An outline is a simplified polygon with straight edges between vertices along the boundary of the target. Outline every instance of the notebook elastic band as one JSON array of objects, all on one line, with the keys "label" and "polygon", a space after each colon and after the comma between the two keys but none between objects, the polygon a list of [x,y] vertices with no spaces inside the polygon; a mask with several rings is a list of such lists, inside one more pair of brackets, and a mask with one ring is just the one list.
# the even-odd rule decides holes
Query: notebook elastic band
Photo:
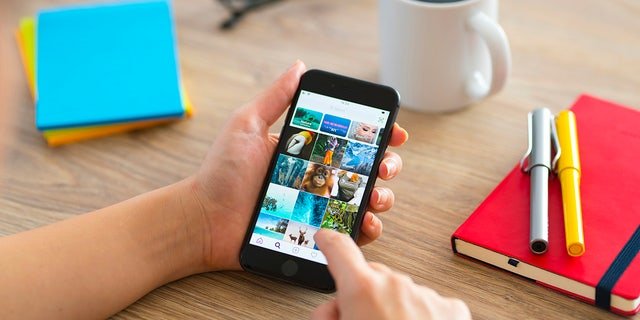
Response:
[{"label": "notebook elastic band", "polygon": [[600,280],[596,287],[595,304],[599,307],[608,310],[610,309],[611,297],[611,292],[614,286],[640,250],[640,226],[638,226],[631,238],[624,246],[606,272]]}]

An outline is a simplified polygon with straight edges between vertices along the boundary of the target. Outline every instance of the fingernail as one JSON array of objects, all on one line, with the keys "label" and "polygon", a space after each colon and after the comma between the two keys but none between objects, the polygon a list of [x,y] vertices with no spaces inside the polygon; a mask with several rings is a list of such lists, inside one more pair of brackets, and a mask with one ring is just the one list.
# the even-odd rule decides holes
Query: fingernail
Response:
[{"label": "fingernail", "polygon": [[380,222],[376,221],[378,220],[374,214],[372,214],[371,217],[371,224],[375,229],[375,226]]},{"label": "fingernail", "polygon": [[409,140],[409,132],[405,129],[403,128],[401,129],[405,132],[406,138],[405,142]]},{"label": "fingernail", "polygon": [[397,173],[398,166],[397,165],[395,161],[395,160],[390,158],[390,159],[385,160],[385,166],[387,167],[388,177],[389,178],[394,178]]},{"label": "fingernail", "polygon": [[378,189],[378,199],[376,204],[378,205],[382,205],[387,202],[389,197],[388,193],[386,189]]},{"label": "fingernail", "polygon": [[292,65],[290,66],[289,70],[294,69],[301,61],[300,59],[296,59]]}]

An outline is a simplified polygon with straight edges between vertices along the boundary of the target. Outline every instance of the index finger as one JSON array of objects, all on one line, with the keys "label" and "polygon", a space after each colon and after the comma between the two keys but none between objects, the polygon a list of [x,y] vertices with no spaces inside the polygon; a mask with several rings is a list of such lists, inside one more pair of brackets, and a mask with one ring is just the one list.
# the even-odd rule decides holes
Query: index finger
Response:
[{"label": "index finger", "polygon": [[318,246],[327,259],[329,271],[334,278],[337,288],[341,287],[353,279],[354,274],[365,272],[370,268],[365,259],[362,253],[353,240],[348,236],[332,230],[322,229],[315,234],[314,238]]},{"label": "index finger", "polygon": [[406,142],[408,140],[409,136],[408,132],[397,123],[394,123],[394,125],[392,129],[391,136],[389,141],[389,145],[395,147],[400,146]]}]

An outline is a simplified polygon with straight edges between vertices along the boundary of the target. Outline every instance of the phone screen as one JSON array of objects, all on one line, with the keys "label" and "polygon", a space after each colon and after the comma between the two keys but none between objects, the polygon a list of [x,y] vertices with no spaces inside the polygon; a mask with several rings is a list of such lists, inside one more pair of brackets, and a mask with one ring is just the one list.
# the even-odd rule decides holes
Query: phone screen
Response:
[{"label": "phone screen", "polygon": [[368,206],[363,196],[389,116],[388,111],[308,91],[301,90],[291,119],[285,126],[278,148],[276,161],[265,196],[261,200],[260,212],[250,238],[250,244],[326,265],[326,260],[315,244],[314,235],[322,227],[348,234],[352,234],[361,206]]}]

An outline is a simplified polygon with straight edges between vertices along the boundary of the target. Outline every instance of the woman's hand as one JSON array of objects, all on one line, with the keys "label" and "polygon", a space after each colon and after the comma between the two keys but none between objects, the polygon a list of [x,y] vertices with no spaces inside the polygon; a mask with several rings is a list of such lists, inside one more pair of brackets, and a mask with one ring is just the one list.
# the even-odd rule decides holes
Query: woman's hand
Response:
[{"label": "woman's hand", "polygon": [[[184,180],[101,209],[50,225],[0,238],[0,284],[0,318],[51,318],[55,319],[84,318],[105,318],[124,308],[159,286],[192,274],[214,270],[239,268],[239,251],[272,155],[278,139],[268,133],[268,128],[287,110],[305,67],[299,61],[270,88],[244,107],[235,112],[214,143],[198,173]],[[379,188],[374,191],[370,205],[371,211],[380,212],[388,210],[393,205],[393,193],[387,189]],[[388,152],[381,166],[379,176],[388,180],[400,172],[403,163],[398,155]],[[381,235],[381,222],[368,211],[362,230],[363,243],[371,241]],[[401,145],[407,138],[406,132],[396,125],[393,129],[391,145]]]},{"label": "woman's hand", "polygon": [[[201,214],[204,219],[203,246],[205,270],[239,269],[239,252],[271,159],[278,142],[277,135],[269,134],[269,129],[288,108],[297,88],[301,76],[306,70],[302,62],[298,61],[269,88],[233,114],[212,145],[198,173],[192,178],[191,189],[202,210]],[[389,210],[394,202],[394,194],[389,188],[376,187],[372,193],[368,209],[364,218],[358,244],[363,245],[372,241],[379,237],[382,231],[382,222],[373,214]],[[388,180],[396,176],[402,169],[402,160],[396,153],[388,151],[380,165],[378,177]],[[408,139],[408,133],[395,123],[389,145],[400,146]]]},{"label": "woman's hand", "polygon": [[366,262],[361,252],[350,237],[330,230],[322,230],[315,234],[316,243],[328,260],[328,267],[335,281],[337,290],[336,298],[318,307],[312,315],[312,319],[366,319],[370,320],[381,319],[471,319],[470,313],[465,303],[458,299],[442,297],[433,290],[416,284],[406,275],[393,271],[385,265]]}]

